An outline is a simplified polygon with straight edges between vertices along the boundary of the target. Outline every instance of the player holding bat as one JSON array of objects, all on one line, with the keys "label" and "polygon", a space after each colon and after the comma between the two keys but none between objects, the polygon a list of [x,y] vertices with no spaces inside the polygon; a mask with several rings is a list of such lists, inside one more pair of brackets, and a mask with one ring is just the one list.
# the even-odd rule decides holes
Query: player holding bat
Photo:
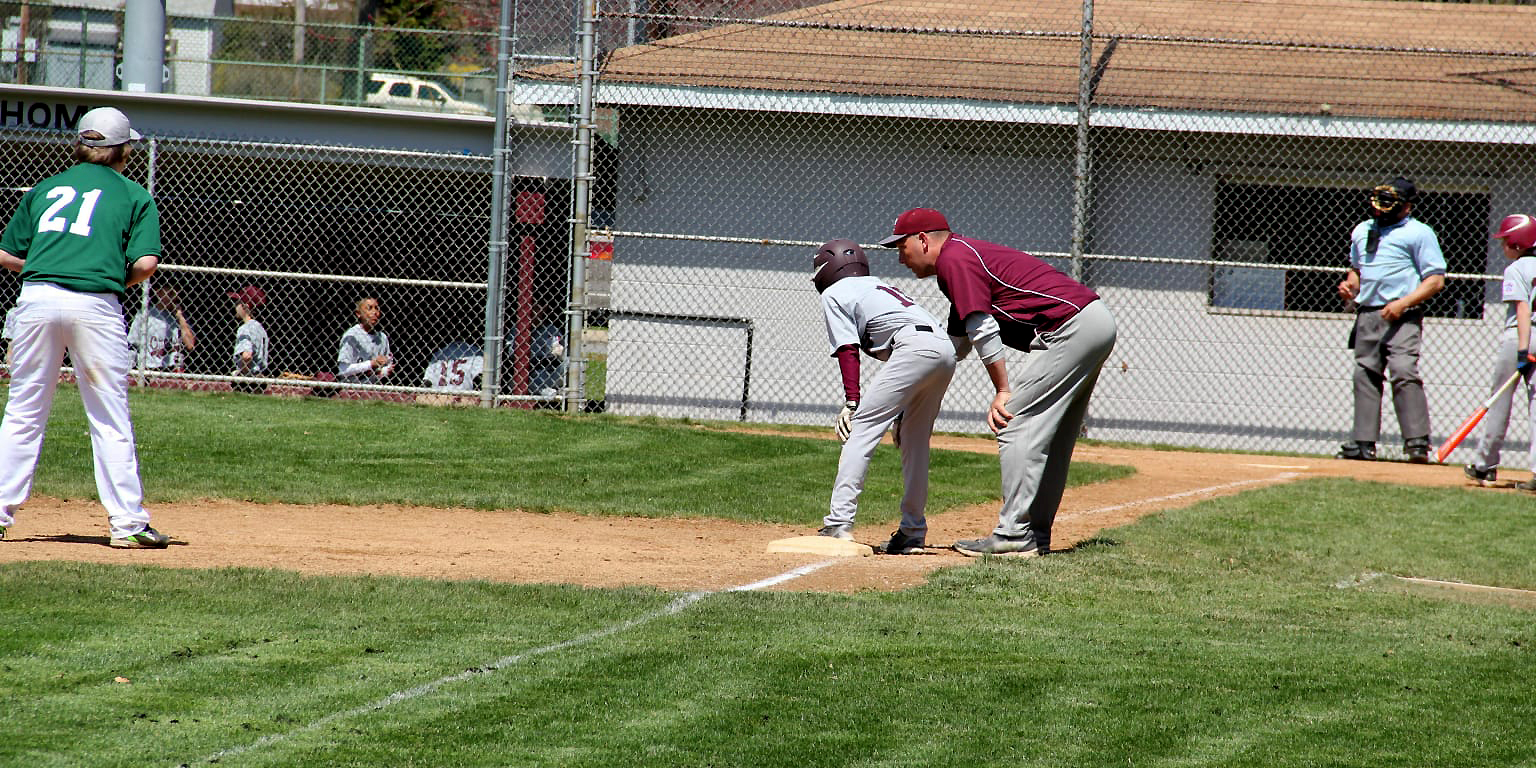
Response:
[{"label": "player holding bat", "polygon": [[[930,442],[932,428],[956,365],[955,346],[931,314],[894,288],[871,276],[866,255],[856,242],[839,239],[824,244],[813,257],[813,281],[821,299],[829,340],[841,374],[845,398],[835,429],[843,445],[827,517],[818,535],[850,540],[858,502],[872,456],[884,433],[895,424],[895,440],[901,452],[904,484],[900,524],[883,549],[886,554],[921,554],[925,548]],[[860,351],[885,362],[865,391],[860,388]]]},{"label": "player holding bat", "polygon": [[[1512,409],[1512,387],[1499,386],[1518,373],[1524,381],[1528,404],[1536,394],[1531,385],[1531,372],[1536,361],[1530,354],[1532,304],[1536,297],[1536,220],[1525,214],[1514,214],[1504,218],[1493,236],[1502,241],[1505,256],[1510,262],[1503,274],[1502,297],[1506,305],[1506,317],[1493,370],[1493,384],[1497,392],[1487,406],[1482,435],[1472,462],[1465,467],[1465,475],[1476,484],[1487,486],[1495,484],[1505,435]],[[1521,490],[1536,491],[1536,478],[1516,484]],[[1536,430],[1533,430],[1531,460],[1536,470]],[[1529,414],[1536,428],[1536,409]],[[1450,453],[1448,448],[1442,448],[1441,455]]]}]

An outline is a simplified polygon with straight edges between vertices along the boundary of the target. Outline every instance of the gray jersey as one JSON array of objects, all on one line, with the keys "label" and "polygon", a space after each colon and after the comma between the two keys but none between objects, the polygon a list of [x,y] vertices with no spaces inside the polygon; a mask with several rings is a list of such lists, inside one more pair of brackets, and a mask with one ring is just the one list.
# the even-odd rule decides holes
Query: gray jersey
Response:
[{"label": "gray jersey", "polygon": [[388,375],[393,368],[392,364],[376,370],[358,365],[381,355],[387,356],[391,354],[387,334],[376,328],[371,332],[365,332],[360,325],[354,325],[345,332],[341,340],[337,360],[337,372],[340,379],[352,381],[375,381]]},{"label": "gray jersey", "polygon": [[1530,307],[1536,299],[1536,257],[1522,257],[1516,259],[1505,269],[1502,286],[1502,301],[1506,302],[1506,316],[1504,328],[1509,329],[1517,328],[1516,302],[1524,302]]},{"label": "gray jersey", "polygon": [[254,319],[248,319],[238,328],[233,353],[234,363],[238,371],[244,353],[251,353],[251,362],[248,375],[258,375],[266,372],[269,356],[269,343],[267,333],[262,325]]},{"label": "gray jersey", "polygon": [[852,526],[871,459],[883,435],[901,417],[900,433],[903,479],[900,532],[923,541],[927,528],[925,510],[928,493],[929,444],[932,428],[956,364],[954,346],[934,316],[897,290],[868,275],[839,279],[820,295],[832,350],[852,344],[884,362],[861,394],[861,400],[851,418],[849,434],[842,450],[827,514],[822,523],[828,526]]},{"label": "gray jersey", "polygon": [[185,351],[178,321],[172,313],[158,307],[152,306],[134,317],[128,333],[129,345],[137,351],[136,363],[139,368],[150,370],[179,370],[185,367]]},{"label": "gray jersey", "polygon": [[892,338],[899,329],[914,325],[926,325],[935,331],[942,327],[933,315],[898,291],[872,276],[859,276],[842,279],[827,288],[821,297],[829,340],[833,350],[849,344],[856,345],[872,356],[884,360],[888,358]]}]

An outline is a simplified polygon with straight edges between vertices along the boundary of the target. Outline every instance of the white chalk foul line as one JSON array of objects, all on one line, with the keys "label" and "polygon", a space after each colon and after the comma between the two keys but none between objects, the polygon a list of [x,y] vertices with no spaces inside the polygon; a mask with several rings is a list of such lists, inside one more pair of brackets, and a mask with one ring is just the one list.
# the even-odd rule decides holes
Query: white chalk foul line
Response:
[{"label": "white chalk foul line", "polygon": [[1373,572],[1365,572],[1358,576],[1336,582],[1335,587],[1343,589],[1361,586],[1382,578],[1388,578],[1410,583],[1450,588],[1452,589],[1493,593],[1521,597],[1536,597],[1536,590],[1504,587],[1463,582],[1403,576]]},{"label": "white chalk foul line", "polygon": [[1116,505],[1058,515],[1056,519],[1061,520],[1100,514],[1146,505],[1208,495],[1216,492],[1255,485],[1270,484],[1293,479],[1300,476],[1300,473],[1286,472],[1267,478],[1249,479],[1195,489],[1162,496],[1135,500]]},{"label": "white chalk foul line", "polygon": [[445,686],[495,672],[535,657],[590,643],[646,624],[657,619],[677,614],[704,598],[719,592],[753,591],[786,582],[838,563],[840,558],[799,567],[767,579],[718,591],[702,591],[683,595],[662,608],[634,618],[560,642],[518,653],[407,689],[397,691],[372,702],[350,709],[330,714],[288,732],[264,736],[248,744],[223,749],[194,762],[181,763],[177,768],[190,768],[195,765],[210,764],[279,743],[301,734],[315,731],[337,722],[379,711],[399,703],[421,697]]}]

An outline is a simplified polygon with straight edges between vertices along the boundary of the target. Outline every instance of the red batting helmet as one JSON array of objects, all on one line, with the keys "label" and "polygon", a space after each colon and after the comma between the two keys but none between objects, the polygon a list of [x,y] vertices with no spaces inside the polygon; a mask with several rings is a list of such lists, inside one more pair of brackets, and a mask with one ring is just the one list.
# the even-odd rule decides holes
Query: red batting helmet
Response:
[{"label": "red batting helmet", "polygon": [[1503,219],[1494,235],[1495,238],[1502,239],[1509,245],[1523,251],[1536,247],[1536,221],[1528,214],[1512,214]]},{"label": "red batting helmet", "polygon": [[813,281],[818,292],[823,292],[834,283],[846,277],[870,275],[869,264],[865,253],[858,244],[850,240],[839,239],[828,242],[821,246],[813,258]]}]

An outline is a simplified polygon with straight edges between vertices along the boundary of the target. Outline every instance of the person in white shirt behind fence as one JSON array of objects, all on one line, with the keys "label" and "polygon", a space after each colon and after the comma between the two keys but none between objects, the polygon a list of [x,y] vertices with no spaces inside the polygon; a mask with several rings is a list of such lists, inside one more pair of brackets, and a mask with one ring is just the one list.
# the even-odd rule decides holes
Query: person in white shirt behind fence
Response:
[{"label": "person in white shirt behind fence", "polygon": [[[241,324],[237,330],[232,356],[234,368],[230,375],[246,377],[261,377],[266,375],[270,348],[268,335],[264,327],[255,317],[256,308],[266,304],[265,292],[257,286],[248,285],[237,291],[228,292],[227,296],[234,300],[234,314]],[[233,385],[237,391],[256,391],[260,387],[244,382]]]},{"label": "person in white shirt behind fence", "polygon": [[345,382],[379,384],[394,372],[394,361],[391,355],[388,336],[377,327],[383,315],[377,298],[366,297],[359,300],[355,306],[355,314],[358,322],[344,333],[341,339],[337,361],[337,378]]},{"label": "person in white shirt behind fence", "polygon": [[136,366],[142,369],[181,372],[186,370],[187,353],[195,348],[196,338],[182,307],[176,289],[163,279],[151,281],[151,304],[148,309],[135,315],[128,332],[129,345],[136,350]]}]

